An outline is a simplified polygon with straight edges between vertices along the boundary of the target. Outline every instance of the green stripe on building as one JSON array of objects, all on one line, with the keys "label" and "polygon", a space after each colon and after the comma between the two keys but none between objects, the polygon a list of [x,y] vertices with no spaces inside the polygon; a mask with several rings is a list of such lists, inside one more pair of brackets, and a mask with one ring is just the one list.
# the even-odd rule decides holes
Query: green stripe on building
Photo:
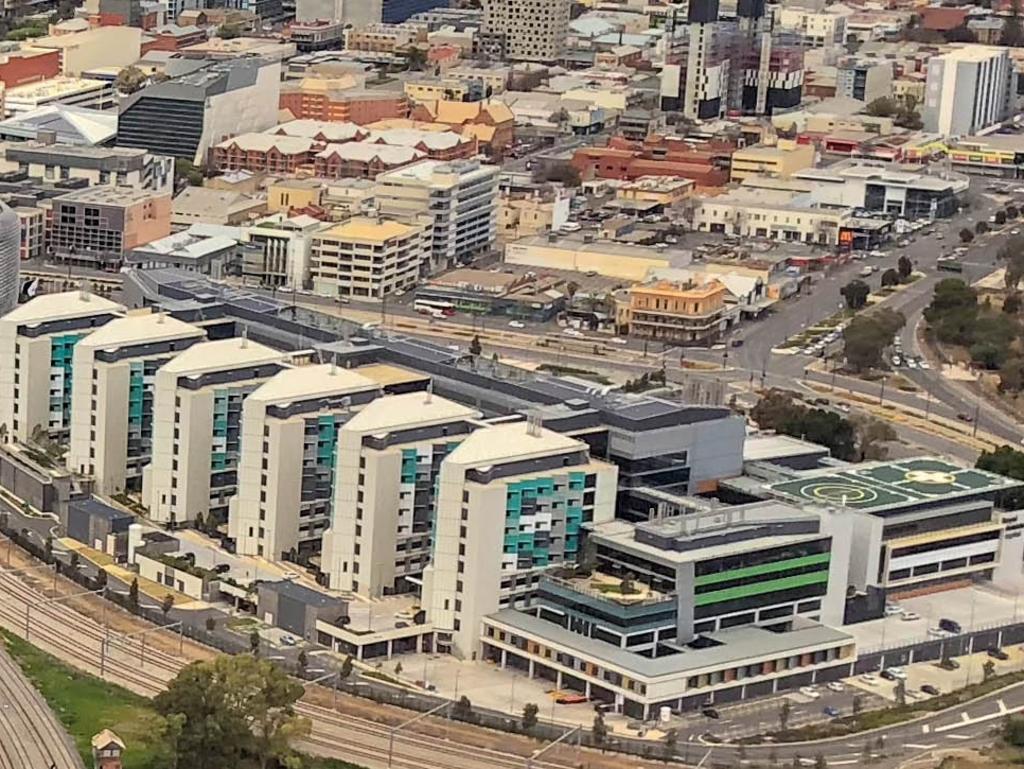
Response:
[{"label": "green stripe on building", "polygon": [[830,559],[830,553],[818,554],[778,561],[700,576],[695,578],[695,585],[700,586],[718,583],[751,576],[755,576],[789,570],[817,564],[827,564]]},{"label": "green stripe on building", "polygon": [[748,597],[816,584],[826,584],[828,580],[828,570],[765,581],[747,585],[699,594],[695,596],[695,606],[701,606]]}]

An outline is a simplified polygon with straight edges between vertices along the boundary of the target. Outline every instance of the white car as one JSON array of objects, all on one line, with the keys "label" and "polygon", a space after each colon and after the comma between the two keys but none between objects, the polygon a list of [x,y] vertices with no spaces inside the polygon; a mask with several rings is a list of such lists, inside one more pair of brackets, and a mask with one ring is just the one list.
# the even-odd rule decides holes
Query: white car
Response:
[{"label": "white car", "polygon": [[612,344],[621,345],[628,345],[628,340],[624,338],[618,337],[614,337],[609,340]]},{"label": "white car", "polygon": [[827,684],[827,688],[831,691],[836,692],[841,692],[845,689],[844,685],[840,682],[836,681],[832,681]]},{"label": "white car", "polygon": [[907,676],[906,672],[900,667],[890,667],[886,669],[887,673],[896,679],[901,680],[906,680]]},{"label": "white car", "polygon": [[812,699],[816,699],[820,698],[820,694],[817,690],[810,686],[804,686],[799,689],[799,692],[805,696]]},{"label": "white car", "polygon": [[901,621],[915,621],[921,619],[920,615],[914,612],[904,612],[901,617]]},{"label": "white car", "polygon": [[877,678],[874,674],[870,673],[865,673],[860,676],[860,680],[866,683],[873,684],[877,682]]},{"label": "white car", "polygon": [[930,370],[931,368],[930,364],[926,360],[922,359],[918,363],[919,367],[924,370]]},{"label": "white car", "polygon": [[1012,229],[1010,232],[1011,235],[1016,235],[1020,234],[1020,229],[1014,228],[1016,229]]},{"label": "white car", "polygon": [[912,358],[907,358],[907,366],[911,369],[915,369],[919,368],[919,364],[916,360]]},{"label": "white car", "polygon": [[932,627],[928,629],[927,634],[929,637],[936,638],[944,638],[951,637],[953,634],[948,631],[942,629],[937,627]]},{"label": "white car", "polygon": [[903,613],[903,609],[897,605],[893,604],[887,604],[885,607],[884,612],[886,616],[891,616],[898,615]]},{"label": "white car", "polygon": [[509,328],[524,329],[525,325],[522,321],[513,320],[508,323]]},{"label": "white car", "polygon": [[563,329],[562,334],[572,337],[583,337],[584,335],[578,330],[572,327]]}]

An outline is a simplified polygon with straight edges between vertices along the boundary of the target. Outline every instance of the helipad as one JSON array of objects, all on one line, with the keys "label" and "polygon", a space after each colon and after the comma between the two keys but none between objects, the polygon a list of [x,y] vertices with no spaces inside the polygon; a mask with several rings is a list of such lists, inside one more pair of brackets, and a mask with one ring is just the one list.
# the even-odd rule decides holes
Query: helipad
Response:
[{"label": "helipad", "polygon": [[980,470],[964,468],[938,458],[920,458],[895,462],[868,463],[852,466],[848,469],[813,472],[796,479],[772,484],[768,488],[775,495],[792,501],[876,511],[888,508],[911,506],[937,499],[977,496],[982,496],[1020,486],[1019,482]]}]

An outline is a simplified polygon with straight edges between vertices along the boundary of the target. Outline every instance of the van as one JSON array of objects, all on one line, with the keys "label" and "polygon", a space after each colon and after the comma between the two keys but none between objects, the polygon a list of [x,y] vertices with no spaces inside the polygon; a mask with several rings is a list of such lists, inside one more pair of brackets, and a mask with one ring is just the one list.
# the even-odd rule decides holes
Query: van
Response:
[{"label": "van", "polygon": [[942,630],[959,635],[962,631],[961,625],[956,621],[946,618],[942,618],[939,620],[938,627]]}]

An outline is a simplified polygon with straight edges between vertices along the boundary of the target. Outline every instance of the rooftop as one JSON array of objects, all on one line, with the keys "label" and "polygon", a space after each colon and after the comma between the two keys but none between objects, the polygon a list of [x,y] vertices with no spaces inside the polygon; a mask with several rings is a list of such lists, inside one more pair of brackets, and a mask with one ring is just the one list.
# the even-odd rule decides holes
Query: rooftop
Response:
[{"label": "rooftop", "polygon": [[162,366],[160,370],[180,374],[198,374],[215,371],[221,371],[264,363],[276,363],[282,360],[281,352],[248,339],[230,338],[203,342],[193,345]]},{"label": "rooftop", "polygon": [[397,238],[403,238],[417,232],[417,228],[396,221],[363,217],[356,217],[318,234],[320,238],[350,241],[367,241],[375,243],[380,243]]},{"label": "rooftop", "polygon": [[744,461],[769,461],[780,458],[787,457],[803,456],[809,454],[827,454],[828,450],[819,445],[784,435],[748,435],[744,443]]},{"label": "rooftop", "polygon": [[357,392],[379,390],[379,385],[372,380],[347,369],[339,368],[331,364],[299,366],[281,371],[250,394],[249,401],[281,404],[296,400],[305,400],[318,397],[327,397]]},{"label": "rooftop", "polygon": [[[68,145],[90,145],[101,144],[114,138],[117,132],[118,116],[115,110],[103,111],[62,104],[50,104],[33,109],[26,110],[0,122],[0,134],[22,138],[35,139],[41,131],[54,131],[63,151],[68,151]],[[104,148],[109,151],[115,151],[120,148]],[[142,152],[125,148],[123,151]]]},{"label": "rooftop", "polygon": [[205,336],[205,331],[160,312],[146,313],[132,313],[120,318],[115,319],[85,337],[78,343],[78,347],[105,348],[116,348],[123,345]]},{"label": "rooftop", "polygon": [[188,231],[181,231],[150,242],[134,250],[147,255],[158,255],[172,257],[185,260],[191,259],[195,260],[230,249],[237,245],[237,241],[228,237],[219,235],[207,236],[197,235]]},{"label": "rooftop", "polygon": [[446,184],[445,177],[454,176],[459,177],[477,174],[497,174],[500,169],[496,166],[484,164],[473,160],[443,161],[428,159],[408,166],[381,174],[377,179],[383,182],[394,181],[398,182],[407,181]]},{"label": "rooftop", "polygon": [[159,196],[152,191],[128,186],[97,185],[70,192],[58,198],[59,200],[101,204],[116,206],[129,206],[148,201]]},{"label": "rooftop", "polygon": [[74,318],[92,315],[105,311],[123,313],[125,309],[122,305],[86,291],[69,291],[60,293],[42,294],[16,307],[3,317],[5,321],[31,325],[31,323]]},{"label": "rooftop", "polygon": [[5,101],[35,101],[55,99],[93,90],[109,89],[111,85],[108,81],[73,77],[59,76],[52,78],[11,88],[5,92]]},{"label": "rooftop", "polygon": [[506,463],[510,461],[544,457],[583,449],[587,445],[578,440],[542,427],[534,434],[529,434],[527,421],[521,421],[489,426],[475,431],[450,453],[448,462],[469,466],[482,466],[494,463]]},{"label": "rooftop", "polygon": [[423,392],[413,392],[380,398],[368,404],[345,424],[345,429],[365,433],[386,433],[390,431],[470,419],[479,418],[480,412],[449,400]]}]

